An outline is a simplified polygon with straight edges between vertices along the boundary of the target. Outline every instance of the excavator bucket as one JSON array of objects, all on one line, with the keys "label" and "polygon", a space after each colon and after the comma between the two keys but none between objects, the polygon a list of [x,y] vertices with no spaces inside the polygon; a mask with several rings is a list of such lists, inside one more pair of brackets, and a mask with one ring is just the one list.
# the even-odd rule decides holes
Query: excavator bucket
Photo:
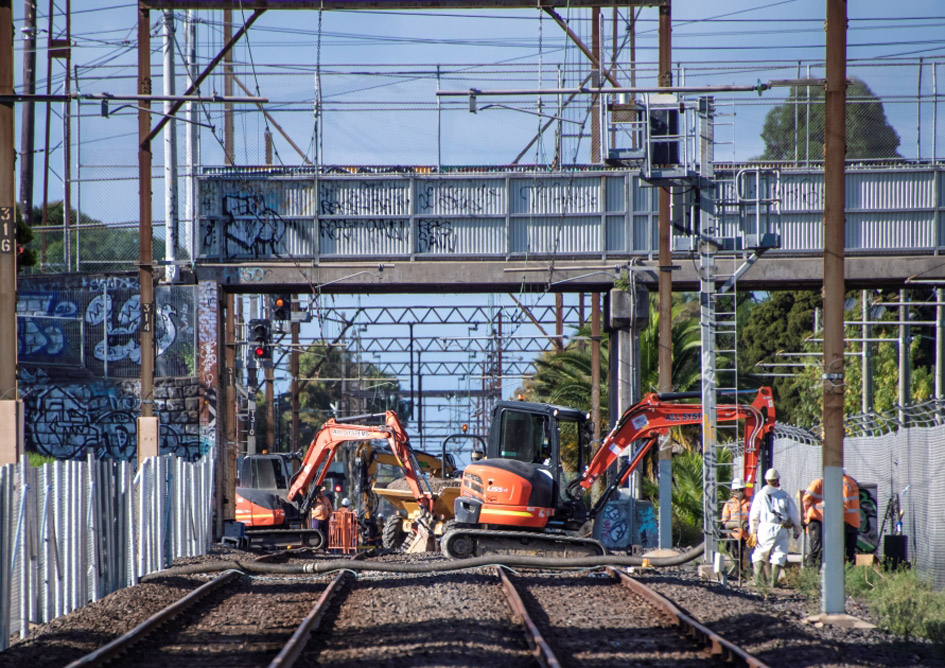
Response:
[{"label": "excavator bucket", "polygon": [[404,544],[404,552],[409,553],[431,552],[435,550],[435,536],[432,527],[432,518],[428,512],[423,512],[412,525],[413,531],[407,538]]}]

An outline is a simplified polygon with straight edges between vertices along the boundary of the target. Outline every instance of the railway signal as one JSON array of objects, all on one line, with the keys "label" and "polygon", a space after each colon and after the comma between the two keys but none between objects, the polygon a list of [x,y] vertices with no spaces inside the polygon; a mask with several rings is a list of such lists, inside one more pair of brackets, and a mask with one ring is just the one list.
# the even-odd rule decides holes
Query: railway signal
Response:
[{"label": "railway signal", "polygon": [[286,321],[291,319],[291,305],[292,299],[290,294],[277,294],[270,297],[270,313],[273,320],[280,321]]},{"label": "railway signal", "polygon": [[271,366],[272,358],[271,333],[271,324],[269,320],[265,319],[253,319],[249,321],[248,330],[248,339],[250,347],[250,360],[265,367]]}]

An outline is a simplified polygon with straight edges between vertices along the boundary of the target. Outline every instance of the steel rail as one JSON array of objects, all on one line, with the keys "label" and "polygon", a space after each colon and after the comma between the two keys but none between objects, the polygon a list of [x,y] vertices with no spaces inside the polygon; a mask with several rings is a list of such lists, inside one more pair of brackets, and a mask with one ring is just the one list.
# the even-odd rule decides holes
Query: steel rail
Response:
[{"label": "steel rail", "polygon": [[526,630],[526,637],[537,660],[544,666],[551,668],[560,668],[561,664],[541,634],[538,628],[528,614],[517,590],[501,567],[496,567],[495,570],[500,579],[508,603],[515,618],[520,619]]},{"label": "steel rail", "polygon": [[312,634],[317,628],[335,596],[341,589],[351,575],[349,571],[341,571],[333,579],[325,589],[312,609],[304,619],[276,657],[269,663],[269,668],[285,668],[293,666],[300,657]]},{"label": "steel rail", "polygon": [[678,625],[683,627],[691,635],[701,638],[711,655],[735,664],[747,666],[754,668],[770,668],[765,663],[745,650],[724,638],[682,611],[668,599],[639,581],[619,571],[607,566],[608,573],[620,580],[621,584],[659,609],[677,620]]},{"label": "steel rail", "polygon": [[100,648],[68,664],[67,668],[75,668],[85,666],[99,666],[104,665],[113,660],[143,638],[153,632],[162,624],[182,613],[207,595],[244,574],[240,570],[231,569],[223,573],[213,580],[202,585],[192,592],[159,611],[131,630]]}]

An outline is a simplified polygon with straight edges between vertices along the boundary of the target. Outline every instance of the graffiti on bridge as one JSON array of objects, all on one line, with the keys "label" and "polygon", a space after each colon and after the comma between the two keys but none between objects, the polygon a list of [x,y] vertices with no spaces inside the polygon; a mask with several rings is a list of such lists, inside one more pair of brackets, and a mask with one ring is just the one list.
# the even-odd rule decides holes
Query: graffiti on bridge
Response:
[{"label": "graffiti on bridge", "polygon": [[449,253],[454,253],[456,249],[456,238],[451,221],[435,219],[423,219],[418,222],[418,242],[417,253],[432,253],[436,252]]},{"label": "graffiti on bridge", "polygon": [[409,211],[409,192],[404,183],[387,181],[375,182],[365,181],[354,184],[329,181],[319,184],[319,215],[353,215],[388,216],[407,215]]},{"label": "graffiti on bridge", "polygon": [[417,209],[419,213],[432,212],[447,212],[463,214],[472,214],[481,213],[490,209],[495,211],[496,207],[502,200],[503,191],[484,184],[476,184],[472,182],[452,182],[447,184],[429,185],[417,191]]},{"label": "graffiti on bridge", "polygon": [[244,195],[224,195],[222,199],[222,212],[225,220],[205,224],[202,236],[202,247],[204,254],[210,249],[217,248],[218,253],[225,258],[247,257],[254,258],[279,256],[285,249],[285,236],[288,226],[276,209],[268,204],[266,196],[261,194],[246,194]]},{"label": "graffiti on bridge", "polygon": [[322,239],[334,241],[344,240],[348,241],[362,233],[366,233],[368,239],[378,238],[402,242],[406,242],[409,237],[409,220],[394,218],[374,218],[370,219],[319,219],[320,235]]}]

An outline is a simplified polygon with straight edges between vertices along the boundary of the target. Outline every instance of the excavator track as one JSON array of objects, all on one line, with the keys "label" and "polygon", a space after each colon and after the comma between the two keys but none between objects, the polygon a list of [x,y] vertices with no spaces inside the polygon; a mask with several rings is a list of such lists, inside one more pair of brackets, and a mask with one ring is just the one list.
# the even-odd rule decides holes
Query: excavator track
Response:
[{"label": "excavator track", "polygon": [[478,556],[496,556],[517,555],[558,558],[567,558],[604,555],[607,551],[599,541],[589,538],[584,538],[562,534],[527,532],[453,527],[444,534],[441,540],[441,550],[448,558],[457,559]]}]

